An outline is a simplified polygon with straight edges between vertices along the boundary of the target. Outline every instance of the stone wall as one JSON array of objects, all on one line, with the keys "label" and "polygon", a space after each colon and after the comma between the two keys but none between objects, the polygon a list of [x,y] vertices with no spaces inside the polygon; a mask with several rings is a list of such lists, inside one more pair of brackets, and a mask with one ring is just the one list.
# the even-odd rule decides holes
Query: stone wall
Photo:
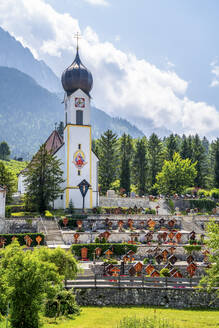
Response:
[{"label": "stone wall", "polygon": [[149,200],[145,198],[124,198],[120,197],[112,198],[103,197],[104,196],[100,197],[100,206],[109,207],[128,207],[126,208],[137,206],[138,208],[142,207],[144,208],[148,208],[149,206]]},{"label": "stone wall", "polygon": [[34,219],[9,219],[1,220],[0,218],[0,232],[1,234],[16,233],[26,233],[30,232],[34,233],[38,231],[38,220],[33,218]]},{"label": "stone wall", "polygon": [[169,288],[165,289],[157,288],[109,288],[75,288],[76,298],[79,305],[84,306],[106,306],[110,305],[119,306],[127,305],[132,306],[140,305],[151,306],[161,306],[173,308],[191,308],[195,307],[204,308],[219,308],[219,298],[216,299],[216,295],[205,292],[201,292],[197,290],[188,288],[189,289],[173,289]]}]

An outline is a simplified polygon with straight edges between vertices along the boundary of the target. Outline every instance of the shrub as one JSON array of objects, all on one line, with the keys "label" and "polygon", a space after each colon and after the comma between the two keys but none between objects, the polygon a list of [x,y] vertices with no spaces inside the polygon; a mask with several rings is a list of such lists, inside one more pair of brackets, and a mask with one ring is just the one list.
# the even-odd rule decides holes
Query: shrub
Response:
[{"label": "shrub", "polygon": [[45,217],[48,218],[52,218],[53,216],[53,214],[48,210],[46,210],[45,213]]},{"label": "shrub", "polygon": [[147,208],[145,210],[145,214],[151,214],[155,215],[156,214],[156,210],[155,209]]},{"label": "shrub", "polygon": [[219,199],[219,189],[214,188],[214,190],[213,188],[210,192],[210,196],[215,199]]},{"label": "shrub", "polygon": [[108,264],[118,264],[118,261],[115,259],[104,259],[103,261]]},{"label": "shrub", "polygon": [[201,245],[186,245],[182,247],[189,253],[192,253],[194,251],[200,251],[201,249]]},{"label": "shrub", "polygon": [[200,210],[205,210],[211,212],[216,206],[216,202],[212,200],[208,199],[204,198],[206,199],[198,199],[190,200],[190,207],[193,208],[198,208]]},{"label": "shrub", "polygon": [[125,243],[121,244],[114,244],[110,243],[108,244],[96,243],[93,243],[89,244],[74,244],[71,246],[71,250],[76,256],[81,257],[81,249],[84,247],[88,249],[88,253],[87,257],[92,260],[93,258],[93,254],[96,248],[98,247],[102,249],[102,251],[101,255],[103,255],[105,251],[109,249],[110,248],[112,249],[113,247],[113,255],[118,256],[124,255],[124,254],[130,250],[137,252],[137,247],[136,245],[126,244]]},{"label": "shrub", "polygon": [[170,199],[168,202],[168,205],[170,209],[171,214],[173,214],[175,210],[175,208],[173,200]]},{"label": "shrub", "polygon": [[204,189],[199,189],[197,193],[199,197],[209,197],[210,193],[210,192]]},{"label": "shrub", "polygon": [[170,272],[168,268],[164,268],[160,270],[160,275],[163,277],[169,277],[170,276]]},{"label": "shrub", "polygon": [[143,264],[148,264],[149,260],[148,258],[144,258],[143,260]]},{"label": "shrub", "polygon": [[75,297],[71,291],[62,290],[52,299],[47,301],[45,308],[45,315],[48,317],[66,316],[71,314],[78,315],[80,314],[80,309],[75,300]]},{"label": "shrub", "polygon": [[[76,227],[77,227],[77,220],[85,220],[87,217],[87,215],[80,214],[76,215],[77,214],[73,215],[71,216],[73,217],[68,217],[68,222],[66,226],[67,227],[70,229],[72,229]],[[65,225],[63,223],[63,219],[60,219],[58,222],[58,223],[61,228],[65,227]]]},{"label": "shrub", "polygon": [[33,246],[37,246],[38,244],[36,240],[36,237],[41,236],[42,240],[40,244],[40,245],[44,245],[44,235],[41,233],[23,233],[21,234],[0,234],[0,238],[1,238],[5,239],[5,242],[4,246],[10,245],[13,240],[11,239],[15,237],[16,237],[18,241],[21,246],[26,244],[24,237],[28,235],[32,240],[31,247]]}]

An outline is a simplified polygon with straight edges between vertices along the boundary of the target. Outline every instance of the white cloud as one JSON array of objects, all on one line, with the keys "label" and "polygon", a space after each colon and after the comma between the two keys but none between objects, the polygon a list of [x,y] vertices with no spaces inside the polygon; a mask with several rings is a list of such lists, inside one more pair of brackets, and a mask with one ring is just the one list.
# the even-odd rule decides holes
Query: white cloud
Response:
[{"label": "white cloud", "polygon": [[124,52],[118,49],[110,42],[101,42],[95,32],[88,26],[81,32],[78,20],[67,14],[60,14],[42,0],[16,0],[16,7],[13,0],[0,0],[0,25],[7,30],[23,43],[30,48],[39,59],[44,59],[58,75],[71,63],[74,57],[76,41],[73,36],[78,31],[84,36],[80,41],[80,52],[83,63],[92,71],[94,79],[94,87],[92,95],[96,106],[113,115],[123,117],[135,122],[142,128],[143,123],[139,124],[140,118],[150,119],[155,127],[165,126],[166,128],[179,133],[199,133],[203,135],[214,136],[219,126],[219,114],[215,108],[203,102],[194,102],[186,97],[188,82],[180,78],[174,71],[171,64],[171,69],[161,70],[145,60],[140,60],[133,54]]},{"label": "white cloud", "polygon": [[85,0],[86,2],[92,5],[98,5],[105,6],[109,6],[109,3],[105,0]]},{"label": "white cloud", "polygon": [[215,87],[219,85],[219,69],[218,60],[217,58],[210,63],[211,68],[211,72],[214,76],[210,85],[210,87]]}]

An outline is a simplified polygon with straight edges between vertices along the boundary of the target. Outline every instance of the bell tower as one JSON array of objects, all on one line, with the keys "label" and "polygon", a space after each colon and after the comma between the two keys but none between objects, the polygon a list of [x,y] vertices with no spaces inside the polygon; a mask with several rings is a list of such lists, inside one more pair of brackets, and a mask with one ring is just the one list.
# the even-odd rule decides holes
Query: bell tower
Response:
[{"label": "bell tower", "polygon": [[93,80],[92,75],[82,63],[80,59],[78,45],[75,59],[71,65],[62,73],[62,84],[65,91],[64,101],[65,109],[65,118],[64,123],[65,127],[64,132],[64,142],[65,146],[64,153],[64,175],[65,181],[64,204],[64,208],[68,208],[71,199],[75,208],[81,208],[83,200],[78,186],[82,180],[86,180],[90,186],[85,198],[85,208],[91,208],[98,205],[98,201],[97,164],[98,160],[92,152],[92,142],[90,116],[90,94],[93,84]]}]

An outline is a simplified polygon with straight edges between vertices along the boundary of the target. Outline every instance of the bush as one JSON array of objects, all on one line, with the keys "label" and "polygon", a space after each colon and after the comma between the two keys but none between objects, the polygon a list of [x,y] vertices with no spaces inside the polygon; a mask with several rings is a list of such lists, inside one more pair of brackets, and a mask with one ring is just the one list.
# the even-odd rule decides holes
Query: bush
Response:
[{"label": "bush", "polygon": [[147,208],[145,210],[145,214],[149,214],[156,215],[156,210],[155,209]]},{"label": "bush", "polygon": [[53,216],[53,214],[48,210],[46,210],[45,213],[45,217],[48,218],[52,218]]},{"label": "bush", "polygon": [[118,261],[115,259],[104,259],[103,261],[108,264],[118,264]]},{"label": "bush", "polygon": [[199,189],[197,193],[199,197],[209,197],[210,193],[210,192],[204,189]]},{"label": "bush", "polygon": [[93,259],[93,254],[96,248],[98,247],[102,249],[101,256],[103,256],[104,252],[110,248],[112,249],[113,247],[113,255],[118,256],[124,255],[124,254],[130,250],[137,252],[137,247],[136,245],[126,244],[114,244],[110,243],[108,244],[96,243],[93,243],[89,244],[74,244],[71,246],[71,250],[76,256],[81,257],[81,249],[84,247],[88,249],[88,253],[87,257],[91,260]]},{"label": "bush", "polygon": [[12,238],[16,237],[20,245],[26,245],[25,239],[24,238],[25,236],[29,236],[32,240],[31,247],[39,245],[38,244],[36,240],[36,237],[41,236],[42,240],[40,244],[40,245],[44,245],[44,235],[41,233],[24,233],[22,234],[0,234],[0,238],[1,238],[5,239],[5,243],[4,246],[5,246],[9,245],[13,241]]},{"label": "bush", "polygon": [[[68,222],[66,226],[67,227],[70,229],[72,229],[76,227],[77,227],[77,220],[85,220],[87,217],[87,215],[80,214],[76,215],[76,214],[69,217],[68,218]],[[58,222],[58,223],[61,228],[65,227],[65,225],[63,223],[63,219],[60,219]]]},{"label": "bush", "polygon": [[75,300],[75,296],[72,293],[72,291],[68,291],[64,290],[58,293],[52,300],[48,300],[45,307],[45,315],[48,317],[66,316],[71,314],[78,315],[80,314],[80,309]]},{"label": "bush", "polygon": [[212,200],[208,199],[193,199],[195,200],[190,200],[190,208],[198,208],[200,210],[205,210],[209,212],[211,212],[216,206],[216,202]]},{"label": "bush", "polygon": [[186,245],[182,247],[189,253],[192,253],[194,251],[200,251],[201,249],[201,245]]},{"label": "bush", "polygon": [[164,268],[160,270],[160,275],[163,277],[169,277],[170,276],[170,272],[168,268]]},{"label": "bush", "polygon": [[143,261],[144,266],[146,264],[148,264],[149,260],[148,258],[144,258]]},{"label": "bush", "polygon": [[168,205],[170,209],[171,214],[173,214],[175,210],[175,208],[173,200],[170,199],[168,202]]},{"label": "bush", "polygon": [[210,192],[210,196],[215,199],[219,199],[219,189],[214,188],[214,190],[213,188]]}]

